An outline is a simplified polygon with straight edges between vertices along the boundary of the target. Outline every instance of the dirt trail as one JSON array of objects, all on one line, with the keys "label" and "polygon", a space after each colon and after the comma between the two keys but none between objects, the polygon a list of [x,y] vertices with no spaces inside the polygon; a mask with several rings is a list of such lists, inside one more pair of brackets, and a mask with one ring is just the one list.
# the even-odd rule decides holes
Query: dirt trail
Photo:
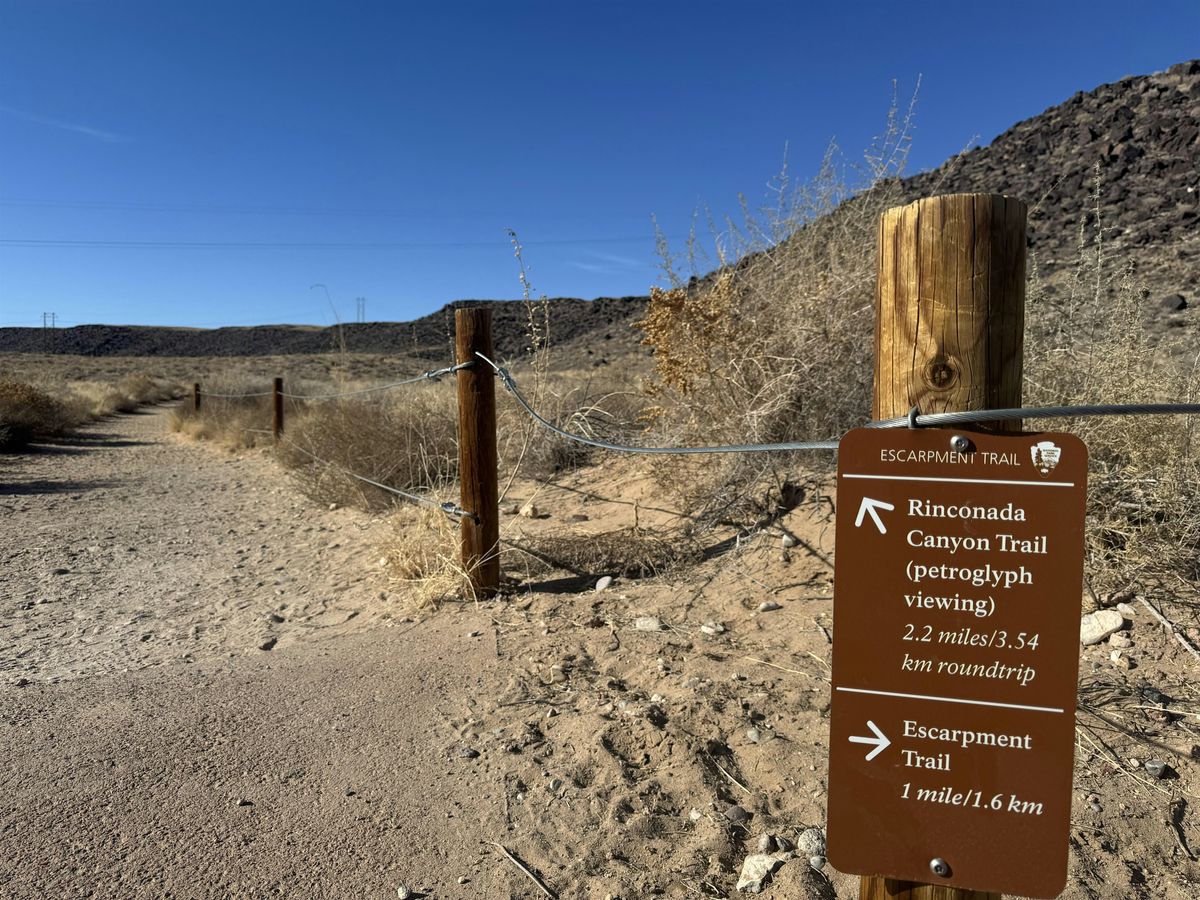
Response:
[{"label": "dirt trail", "polygon": [[166,409],[119,417],[84,430],[79,437],[6,460],[0,470],[0,512],[6,524],[0,539],[0,592],[5,598],[0,676],[8,680],[53,681],[180,662],[213,668],[274,641],[279,645],[361,629],[394,612],[380,593],[374,545],[379,523],[351,511],[317,509],[300,495],[261,450],[235,455],[177,440],[165,430]]},{"label": "dirt trail", "polygon": [[[0,462],[0,742],[0,896],[22,898],[394,897],[401,883],[436,898],[543,898],[540,889],[490,842],[503,843],[562,898],[732,897],[744,861],[768,834],[807,848],[777,870],[761,897],[854,898],[857,880],[831,871],[819,852],[825,813],[832,605],[832,505],[829,480],[813,475],[795,487],[795,507],[766,527],[701,535],[703,561],[652,579],[618,579],[606,590],[594,590],[596,572],[544,571],[492,603],[449,603],[421,621],[405,620],[405,598],[388,595],[378,564],[384,521],[354,511],[316,509],[264,452],[233,455],[173,438],[161,410],[103,422],[72,442]],[[1134,610],[1128,633],[1133,670],[1115,667],[1104,644],[1083,650],[1068,899],[1200,897],[1200,835],[1190,803],[1200,803],[1200,698],[1191,657],[1148,616]],[[637,522],[678,523],[660,487],[631,461],[613,461],[545,486],[519,482],[505,509],[536,499],[540,517],[505,516],[504,535],[519,543],[549,537],[587,543]],[[1142,765],[1153,755],[1169,762],[1171,775],[1156,781]]]}]

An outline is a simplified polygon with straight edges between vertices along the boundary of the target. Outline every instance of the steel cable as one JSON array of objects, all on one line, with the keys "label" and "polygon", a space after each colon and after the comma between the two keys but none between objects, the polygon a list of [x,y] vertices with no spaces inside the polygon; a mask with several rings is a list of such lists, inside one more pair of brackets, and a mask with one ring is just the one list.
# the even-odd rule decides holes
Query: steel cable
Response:
[{"label": "steel cable", "polygon": [[[1065,418],[1090,416],[1137,415],[1200,415],[1200,403],[1143,403],[1139,404],[1112,404],[1018,408],[920,414],[914,410],[907,416],[865,423],[863,427],[877,429],[908,427],[929,427],[1022,419]],[[545,428],[565,439],[582,444],[625,453],[666,454],[694,454],[826,450],[838,450],[839,441],[807,441],[701,447],[641,447],[611,443],[573,434],[553,424],[537,412],[522,395],[512,375],[503,367],[477,352],[478,356],[493,368],[505,387],[532,418]]]},{"label": "steel cable", "polygon": [[465,510],[455,504],[449,502],[439,503],[422,496],[410,493],[357,474],[341,466],[323,459],[285,436],[281,435],[280,440],[303,453],[318,463],[334,469],[347,476],[420,505],[438,509],[448,515],[458,518],[468,518],[478,523],[478,518],[475,513]]}]

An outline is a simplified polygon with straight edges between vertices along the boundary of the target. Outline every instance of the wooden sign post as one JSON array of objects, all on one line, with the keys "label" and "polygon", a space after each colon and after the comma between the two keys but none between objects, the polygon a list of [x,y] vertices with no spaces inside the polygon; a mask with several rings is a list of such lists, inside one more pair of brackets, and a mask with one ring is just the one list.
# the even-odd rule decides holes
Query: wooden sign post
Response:
[{"label": "wooden sign post", "polygon": [[[1020,406],[1025,282],[1025,244],[1026,206],[1018,200],[995,195],[965,194],[924,199],[883,213],[878,230],[878,278],[873,419],[903,416],[915,406],[923,413]],[[946,810],[975,803],[975,795],[956,790],[954,779],[974,765],[979,772],[987,768],[960,746],[968,730],[980,741],[1001,740],[1010,744],[1019,736],[1032,747],[1033,735],[1012,722],[990,727],[988,709],[1016,714],[1004,706],[958,702],[985,698],[986,691],[910,691],[952,699],[948,702],[901,697],[906,688],[897,686],[905,677],[898,668],[889,684],[859,692],[838,692],[838,686],[852,688],[848,658],[838,652],[849,648],[846,636],[865,606],[842,601],[842,586],[835,580],[834,722],[831,732],[829,855],[832,865],[862,874],[860,900],[996,900],[995,884],[967,883],[987,890],[963,889],[953,860],[900,832],[914,827],[913,820],[886,822],[888,814],[909,816],[922,809]],[[951,495],[959,485],[948,483],[929,467],[914,475],[890,474],[882,481],[839,482],[839,521],[850,516],[848,544],[861,539],[874,527],[876,541],[900,537],[906,542],[915,525],[910,522],[908,502],[926,500],[913,489],[916,482],[928,482]],[[952,767],[936,791],[921,778],[910,778],[909,798],[919,781],[926,790],[921,806],[906,798],[878,811],[876,835],[854,834],[849,830],[871,819],[844,815],[851,807],[845,804],[845,786],[876,778],[879,796],[903,795],[905,785],[896,779],[901,767],[915,760]],[[893,836],[914,849],[914,859],[892,870],[865,867],[854,846]],[[926,737],[951,735],[953,728],[943,732],[936,722],[922,723],[922,719],[952,720],[951,711],[974,710],[968,717],[976,726],[959,725],[958,773],[954,769],[954,751],[935,752],[936,742]],[[953,590],[960,586],[946,584],[946,591],[921,591],[929,585],[910,585],[909,596],[921,595],[916,604],[925,604],[925,594],[965,597],[982,610],[990,597],[992,611],[999,605],[1001,591]],[[1033,472],[1029,446],[1021,446],[1028,460],[1012,459],[1021,476],[1003,477],[998,469],[972,473],[999,481],[1034,481],[1044,474]],[[949,430],[938,430],[913,439],[935,453],[954,453]],[[1048,654],[1028,649],[1029,634],[1022,651],[997,650],[1004,658],[997,663],[1007,672],[1029,664],[1009,655],[1032,654],[1044,662]],[[1072,598],[1043,596],[1035,592],[1004,598],[1012,607],[1039,602],[1078,602],[1078,590]],[[860,458],[866,479],[905,470],[887,467],[872,444],[875,459]],[[959,819],[967,828],[979,826],[979,848],[985,854],[992,851],[987,845],[987,815],[997,816],[992,807],[979,818]],[[890,652],[903,647],[904,631],[895,635],[878,634],[877,651]],[[1069,751],[1061,777],[1067,790],[1055,790],[1053,804],[1069,803],[1071,771]],[[843,508],[842,483],[859,485],[858,509]],[[1086,474],[1086,459],[1080,460],[1081,448],[1073,445],[1062,452],[1073,455],[1069,469]],[[874,692],[880,718],[889,722],[883,729],[860,701]],[[993,543],[999,538],[986,528],[967,528],[963,535],[984,537]],[[882,711],[884,701],[914,704],[896,715]],[[1068,647],[1058,648],[1077,666],[1077,633]],[[959,635],[948,621],[937,623],[930,633]],[[858,752],[853,766],[834,756],[847,751],[838,742]],[[875,603],[905,604],[904,596],[872,597]],[[929,653],[934,666],[955,656],[953,647],[950,653]],[[862,491],[863,484],[892,484],[893,491]],[[1031,865],[1030,860],[1017,858],[1004,863],[1015,870]],[[1019,430],[1021,422],[998,423],[994,431]],[[912,617],[914,630],[924,637],[927,621]],[[996,648],[1000,628],[988,626],[989,639]],[[933,465],[943,456],[913,457]],[[989,662],[978,671],[985,673],[975,686],[986,683]],[[852,551],[839,540],[838,558]],[[1024,827],[1014,819],[1002,827],[1018,829]],[[989,808],[994,798],[990,795],[978,801]],[[1063,832],[1063,878],[1067,834]],[[971,450],[969,431],[966,444],[958,444],[964,450]],[[983,455],[973,454],[974,463],[983,464]],[[977,443],[981,448],[986,436],[977,435]],[[891,743],[891,758],[882,759]],[[1070,710],[1074,709],[1072,680]],[[914,559],[919,550],[910,544]],[[1011,797],[1004,795],[1005,811]],[[1014,705],[1040,706],[1035,702]],[[855,530],[853,518],[861,520]]]},{"label": "wooden sign post", "polygon": [[458,369],[459,453],[462,507],[475,515],[461,518],[462,562],[475,597],[488,597],[498,592],[500,579],[498,485],[498,462],[496,428],[495,374],[492,368],[477,357],[477,352],[494,359],[490,308],[475,307],[455,309],[456,339],[456,364],[471,363],[470,367]]},{"label": "wooden sign post", "polygon": [[275,377],[273,381],[272,394],[272,407],[273,413],[272,430],[275,441],[279,441],[284,429],[283,392],[283,377]]}]

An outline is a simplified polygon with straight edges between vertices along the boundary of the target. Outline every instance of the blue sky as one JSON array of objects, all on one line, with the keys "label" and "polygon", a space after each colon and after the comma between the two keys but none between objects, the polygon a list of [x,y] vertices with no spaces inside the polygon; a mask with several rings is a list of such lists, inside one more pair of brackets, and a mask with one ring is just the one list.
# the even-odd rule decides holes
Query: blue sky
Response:
[{"label": "blue sky", "polygon": [[1136,8],[1123,1],[972,4],[651,2],[363,3],[0,0],[0,323],[40,325],[42,312],[54,311],[61,325],[88,322],[199,325],[238,324],[354,320],[356,297],[366,297],[368,320],[408,320],[454,299],[519,297],[518,272],[504,228],[518,230],[535,290],[557,297],[641,294],[659,280],[651,214],[670,236],[684,236],[698,203],[733,212],[739,191],[759,203],[788,146],[792,173],[812,174],[833,137],[853,162],[883,125],[895,78],[904,96],[921,80],[910,172],[934,166],[975,139],[985,143],[1015,123],[1096,85],[1200,56],[1200,4],[1192,0]]}]

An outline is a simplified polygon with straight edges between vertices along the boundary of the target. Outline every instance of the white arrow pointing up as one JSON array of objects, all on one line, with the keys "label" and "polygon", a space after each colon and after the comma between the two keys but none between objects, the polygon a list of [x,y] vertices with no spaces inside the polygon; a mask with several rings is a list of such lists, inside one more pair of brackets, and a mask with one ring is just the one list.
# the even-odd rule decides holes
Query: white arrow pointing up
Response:
[{"label": "white arrow pointing up", "polygon": [[876,509],[891,511],[895,509],[894,505],[889,503],[863,496],[855,523],[855,527],[861,527],[865,517],[868,513],[881,534],[886,534],[887,530]]},{"label": "white arrow pointing up", "polygon": [[851,736],[847,739],[852,743],[875,745],[873,750],[868,753],[865,758],[867,761],[871,761],[890,745],[890,741],[872,720],[868,720],[866,724],[874,734],[874,737],[862,736]]}]

